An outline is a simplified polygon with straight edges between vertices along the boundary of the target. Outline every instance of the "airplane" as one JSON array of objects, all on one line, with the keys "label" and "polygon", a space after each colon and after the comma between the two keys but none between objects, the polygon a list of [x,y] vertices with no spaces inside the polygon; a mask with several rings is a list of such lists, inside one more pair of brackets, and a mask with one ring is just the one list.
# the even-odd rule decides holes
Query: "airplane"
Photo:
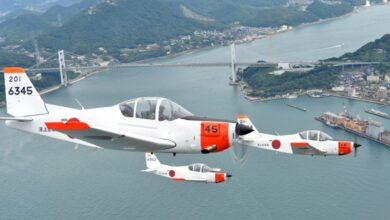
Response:
[{"label": "airplane", "polygon": [[165,177],[172,179],[170,180],[181,181],[201,182],[210,183],[220,183],[225,181],[233,175],[229,175],[231,174],[221,172],[221,168],[211,168],[204,164],[198,163],[193,164],[186,166],[171,166],[159,163],[160,162],[154,153],[145,153],[145,157],[147,169],[141,171],[144,172],[151,173]]},{"label": "airplane", "polygon": [[7,67],[3,69],[4,75],[7,113],[14,117],[0,117],[8,127],[73,143],[77,146],[82,145],[99,149],[109,149],[127,151],[150,152],[175,153],[212,153],[224,151],[234,144],[238,136],[247,134],[253,131],[250,127],[236,123],[235,121],[221,120],[195,116],[183,107],[165,98],[157,97],[143,97],[129,100],[113,106],[98,108],[86,109],[79,103],[82,109],[76,109],[45,103],[31,82],[24,69],[19,67]]},{"label": "airplane", "polygon": [[239,137],[237,142],[243,145],[258,148],[289,154],[312,155],[312,156],[317,155],[323,156],[332,155],[346,155],[355,152],[355,157],[357,152],[357,148],[361,146],[360,144],[349,141],[337,141],[327,134],[321,131],[315,130],[303,131],[299,133],[287,135],[276,135],[261,133],[254,126],[248,116],[244,115],[238,115],[237,120],[239,124],[250,126],[254,131],[248,134]]}]

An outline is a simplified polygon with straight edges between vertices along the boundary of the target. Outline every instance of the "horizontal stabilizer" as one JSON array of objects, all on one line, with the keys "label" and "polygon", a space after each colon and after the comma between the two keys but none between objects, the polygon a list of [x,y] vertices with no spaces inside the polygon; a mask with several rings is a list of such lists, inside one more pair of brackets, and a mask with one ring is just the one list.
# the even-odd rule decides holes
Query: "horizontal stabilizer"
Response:
[{"label": "horizontal stabilizer", "polygon": [[157,169],[151,168],[147,169],[141,170],[141,172],[153,172],[157,171]]},{"label": "horizontal stabilizer", "polygon": [[29,121],[33,121],[33,120],[32,118],[18,117],[0,117],[0,120],[11,120],[25,122]]}]

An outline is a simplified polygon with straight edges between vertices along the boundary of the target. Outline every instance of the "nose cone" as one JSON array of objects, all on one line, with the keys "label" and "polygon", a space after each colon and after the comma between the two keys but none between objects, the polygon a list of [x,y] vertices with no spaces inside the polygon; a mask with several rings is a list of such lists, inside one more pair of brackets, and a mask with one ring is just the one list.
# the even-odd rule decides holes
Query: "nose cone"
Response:
[{"label": "nose cone", "polygon": [[362,146],[362,145],[357,143],[353,143],[353,148],[355,149]]},{"label": "nose cone", "polygon": [[227,174],[221,173],[215,173],[215,182],[218,183],[224,182],[226,178],[225,179],[226,175]]},{"label": "nose cone", "polygon": [[226,174],[227,178],[229,178],[233,176],[229,173]]},{"label": "nose cone", "polygon": [[338,148],[338,154],[341,155],[346,155],[352,152],[352,146],[354,145],[353,142],[347,141],[339,141]]},{"label": "nose cone", "polygon": [[236,126],[236,132],[237,136],[245,135],[250,133],[254,131],[254,129],[252,127],[245,125],[237,123]]}]

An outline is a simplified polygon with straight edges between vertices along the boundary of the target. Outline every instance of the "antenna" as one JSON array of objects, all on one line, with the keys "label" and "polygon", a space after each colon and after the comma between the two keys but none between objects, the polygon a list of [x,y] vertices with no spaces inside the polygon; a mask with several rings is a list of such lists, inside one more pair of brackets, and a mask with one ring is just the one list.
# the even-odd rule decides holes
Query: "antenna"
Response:
[{"label": "antenna", "polygon": [[81,103],[80,103],[78,99],[75,98],[76,103],[80,106],[82,110],[86,110],[85,109]]}]

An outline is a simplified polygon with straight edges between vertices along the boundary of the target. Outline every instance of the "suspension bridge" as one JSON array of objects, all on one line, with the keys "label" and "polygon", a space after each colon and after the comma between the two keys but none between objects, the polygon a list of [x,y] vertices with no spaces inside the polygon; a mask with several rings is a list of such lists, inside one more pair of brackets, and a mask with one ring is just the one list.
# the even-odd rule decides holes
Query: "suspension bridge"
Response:
[{"label": "suspension bridge", "polygon": [[80,77],[87,76],[92,73],[109,69],[130,68],[141,68],[152,67],[156,68],[171,67],[227,67],[231,68],[230,84],[234,85],[237,84],[237,75],[238,67],[245,67],[249,66],[258,67],[278,67],[281,63],[290,67],[290,70],[297,71],[306,71],[311,69],[318,65],[323,64],[346,67],[347,66],[364,66],[381,64],[378,62],[326,62],[326,63],[318,61],[312,62],[237,62],[236,58],[235,45],[231,44],[231,58],[230,62],[212,62],[208,63],[204,62],[186,63],[147,63],[143,62],[121,63],[110,64],[95,58],[89,58],[85,56],[76,54],[72,52],[61,50],[45,59],[40,58],[38,63],[26,69],[28,73],[59,73],[61,81],[61,86],[66,87],[70,82],[68,75],[69,71],[80,73]]}]

